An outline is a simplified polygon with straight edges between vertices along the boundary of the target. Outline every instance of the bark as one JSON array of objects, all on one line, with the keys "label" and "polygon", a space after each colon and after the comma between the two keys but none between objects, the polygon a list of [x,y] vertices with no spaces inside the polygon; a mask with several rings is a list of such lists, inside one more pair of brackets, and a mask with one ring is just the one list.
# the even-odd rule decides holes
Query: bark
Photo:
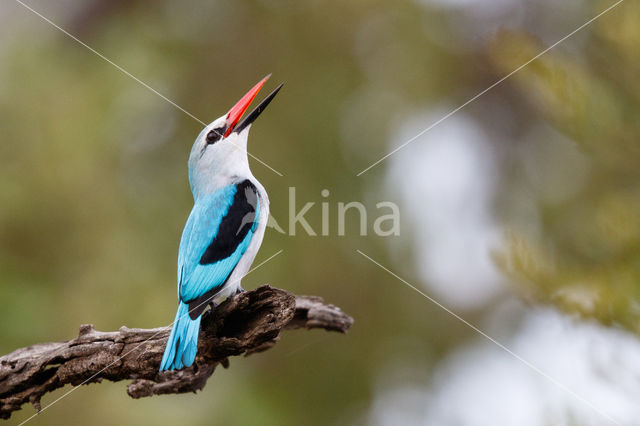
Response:
[{"label": "bark", "polygon": [[354,321],[336,306],[324,304],[321,298],[313,296],[298,296],[270,286],[262,286],[254,290],[245,292],[227,300],[214,310],[205,312],[202,320],[196,360],[193,366],[179,371],[157,372],[171,327],[148,329],[132,329],[124,327],[114,332],[96,331],[91,324],[82,325],[77,338],[63,342],[38,344],[17,350],[0,358],[0,418],[8,418],[25,403],[31,402],[39,412],[41,396],[67,384],[76,385],[100,382],[105,379],[112,381],[133,380],[126,390],[133,399],[162,394],[193,392],[202,389],[218,365],[228,368],[230,356],[246,355],[270,349],[279,339],[283,329],[316,328],[346,333]]}]

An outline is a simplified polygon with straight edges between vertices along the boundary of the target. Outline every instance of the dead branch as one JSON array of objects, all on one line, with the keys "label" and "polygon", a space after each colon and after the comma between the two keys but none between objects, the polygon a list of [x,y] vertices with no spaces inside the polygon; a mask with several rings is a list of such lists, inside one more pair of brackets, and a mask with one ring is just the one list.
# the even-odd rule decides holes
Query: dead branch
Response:
[{"label": "dead branch", "polygon": [[218,364],[228,367],[230,356],[247,355],[269,349],[277,342],[282,329],[317,328],[346,333],[354,321],[336,306],[324,304],[321,298],[313,296],[298,296],[266,285],[238,295],[226,301],[213,311],[207,311],[203,316],[196,360],[193,366],[179,371],[157,372],[170,330],[166,327],[151,329],[132,329],[124,327],[115,332],[103,332],[95,330],[92,325],[82,325],[77,338],[63,342],[38,344],[17,350],[0,358],[0,418],[7,419],[25,403],[31,402],[39,412],[41,396],[67,384],[76,385],[100,382],[104,379],[112,381],[133,380],[126,390],[133,399],[162,394],[193,392],[202,389]]}]

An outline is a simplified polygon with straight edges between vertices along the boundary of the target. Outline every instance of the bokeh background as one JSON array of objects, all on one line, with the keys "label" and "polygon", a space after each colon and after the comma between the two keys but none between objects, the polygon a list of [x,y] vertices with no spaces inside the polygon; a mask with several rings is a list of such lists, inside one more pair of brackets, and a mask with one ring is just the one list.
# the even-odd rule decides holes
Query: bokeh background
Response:
[{"label": "bokeh background", "polygon": [[[281,177],[251,159],[252,170],[269,191],[273,216],[286,231],[289,214],[289,187],[296,187],[296,203],[316,202],[306,218],[319,233],[322,201],[330,203],[330,236],[310,236],[299,226],[295,236],[268,229],[257,263],[281,249],[283,253],[244,279],[246,289],[267,283],[299,293],[320,295],[355,317],[354,329],[346,336],[317,331],[288,333],[275,348],[261,355],[231,360],[231,369],[216,371],[202,393],[131,400],[122,382],[83,386],[28,424],[341,425],[567,425],[640,424],[640,79],[640,3],[628,0],[363,175],[356,174],[615,2],[611,0],[525,0],[199,1],[30,0],[29,5],[207,123],[224,113],[258,79],[273,72],[267,91],[283,80],[287,85],[253,128],[248,150],[285,175]],[[169,325],[175,314],[175,269],[179,237],[192,203],[185,161],[200,124],[12,0],[2,0],[0,12],[0,354],[37,342],[72,339],[83,322],[102,330]],[[359,249],[490,335],[580,397],[562,389],[357,253]],[[372,231],[379,201],[395,201],[401,209],[401,236],[377,237]],[[350,213],[345,236],[337,236],[337,202],[362,201],[368,208],[368,236],[360,236],[358,216]],[[17,423],[34,413],[27,405],[8,422]],[[71,388],[44,397],[44,406]]]}]

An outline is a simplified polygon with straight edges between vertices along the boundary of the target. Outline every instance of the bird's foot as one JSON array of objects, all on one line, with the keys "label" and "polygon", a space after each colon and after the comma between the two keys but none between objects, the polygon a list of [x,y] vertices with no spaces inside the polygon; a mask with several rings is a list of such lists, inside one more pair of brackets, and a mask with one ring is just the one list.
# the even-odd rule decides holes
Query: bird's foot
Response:
[{"label": "bird's foot", "polygon": [[212,311],[215,310],[215,309],[218,305],[215,301],[211,300],[209,303],[209,305]]},{"label": "bird's foot", "polygon": [[239,286],[236,291],[235,294],[237,295],[246,291],[245,289],[244,289],[240,286]]}]

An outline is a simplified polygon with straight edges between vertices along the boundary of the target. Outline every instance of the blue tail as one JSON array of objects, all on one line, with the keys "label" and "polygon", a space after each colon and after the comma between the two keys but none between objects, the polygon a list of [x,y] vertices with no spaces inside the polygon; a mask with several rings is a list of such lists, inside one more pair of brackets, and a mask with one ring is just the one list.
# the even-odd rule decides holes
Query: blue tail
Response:
[{"label": "blue tail", "polygon": [[190,318],[188,310],[188,305],[180,301],[178,309],[162,360],[160,368],[160,371],[178,369],[191,366],[194,362],[197,350],[198,336],[200,327],[201,315],[194,320]]}]

